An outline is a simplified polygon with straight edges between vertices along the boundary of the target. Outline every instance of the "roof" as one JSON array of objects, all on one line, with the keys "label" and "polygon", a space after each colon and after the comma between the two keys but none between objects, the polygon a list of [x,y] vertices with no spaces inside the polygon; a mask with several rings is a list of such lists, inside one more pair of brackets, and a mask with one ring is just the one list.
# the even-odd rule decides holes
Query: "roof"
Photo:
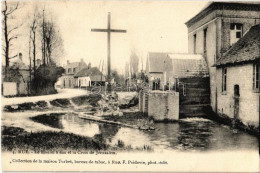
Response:
[{"label": "roof", "polygon": [[150,69],[149,72],[165,72],[169,73],[170,76],[177,77],[184,77],[203,76],[208,76],[208,69],[207,64],[205,60],[202,55],[198,54],[185,54],[165,53],[149,53],[148,59],[149,63],[148,64]]},{"label": "roof", "polygon": [[149,72],[164,72],[166,67],[167,65],[167,67],[171,67],[171,64],[168,63],[171,63],[169,56],[168,58],[168,53],[161,53],[153,52],[149,52],[148,54],[148,58]]},{"label": "roof", "polygon": [[260,2],[258,1],[214,1],[212,2],[208,2],[206,6],[196,15],[190,19],[185,23],[188,27],[194,23],[195,22],[208,15],[211,11],[216,10],[221,10],[225,9],[226,10],[235,9],[247,11],[252,10],[260,11]]},{"label": "roof", "polygon": [[244,62],[248,62],[253,61],[260,58],[260,25],[256,25],[252,27],[251,28],[240,40],[238,40],[224,55],[224,56],[217,60],[216,66],[220,66],[227,65],[235,64]]},{"label": "roof", "polygon": [[11,68],[16,69],[25,70],[29,70],[29,66],[28,66],[22,61],[23,60],[19,58],[15,58],[14,60],[10,62],[11,66]]},{"label": "roof", "polygon": [[[93,67],[89,69],[88,68],[84,68],[78,72],[78,73],[73,76],[78,77],[84,77],[89,76],[92,82],[93,81],[101,81],[101,74],[102,74],[98,68],[97,67]],[[103,75],[102,80],[103,81],[105,81],[105,77]]]},{"label": "roof", "polygon": [[82,66],[87,66],[85,62],[83,61],[79,61],[81,62],[71,62],[66,65],[65,68],[75,68],[81,65]]},{"label": "roof", "polygon": [[184,77],[188,77],[201,76],[201,77],[208,76],[208,69],[207,64],[205,60],[202,55],[196,54],[171,54],[169,55],[172,60],[173,70],[173,76],[176,77],[180,78]]}]

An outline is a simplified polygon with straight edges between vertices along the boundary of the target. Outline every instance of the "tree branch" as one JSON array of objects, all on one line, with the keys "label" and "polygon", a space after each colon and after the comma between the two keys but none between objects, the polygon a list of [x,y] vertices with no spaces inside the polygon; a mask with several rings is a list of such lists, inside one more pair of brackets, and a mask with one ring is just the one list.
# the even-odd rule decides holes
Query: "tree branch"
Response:
[{"label": "tree branch", "polygon": [[11,59],[12,59],[18,56],[18,55],[18,54],[11,57],[8,58]]},{"label": "tree branch", "polygon": [[[19,3],[18,1],[15,7],[16,8],[11,9],[8,13],[6,10],[6,14],[7,16],[11,14],[18,9],[19,5]],[[7,4],[6,7],[7,9]],[[5,2],[6,4],[6,1]]]},{"label": "tree branch", "polygon": [[9,42],[14,39],[17,39],[18,38],[16,34],[15,36],[10,37],[8,40],[8,42]]},{"label": "tree branch", "polygon": [[9,35],[11,32],[19,28],[21,26],[17,26],[9,30],[7,34]]}]

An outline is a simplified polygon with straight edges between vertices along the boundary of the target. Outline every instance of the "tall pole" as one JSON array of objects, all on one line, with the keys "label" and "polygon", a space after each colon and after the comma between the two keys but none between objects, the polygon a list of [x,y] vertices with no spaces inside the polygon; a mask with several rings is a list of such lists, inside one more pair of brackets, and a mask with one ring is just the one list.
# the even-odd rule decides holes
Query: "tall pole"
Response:
[{"label": "tall pole", "polygon": [[44,14],[44,9],[43,12],[43,61],[44,67],[46,65],[46,61],[45,52],[45,27]]},{"label": "tall pole", "polygon": [[108,63],[107,61],[108,68],[107,66],[108,70],[107,72],[108,72],[107,78],[108,82],[108,87],[107,89],[110,94],[111,90],[111,81],[110,81],[111,79],[110,74],[111,76],[110,72],[111,68],[110,70],[111,66],[111,61],[110,46],[110,35],[111,23],[110,25],[111,15],[109,11],[108,16],[108,25],[107,29],[108,27],[107,38],[107,53],[108,59],[107,58]]},{"label": "tall pole", "polygon": [[108,18],[107,29],[91,29],[92,32],[107,32],[107,80],[108,84],[107,89],[108,92],[111,92],[111,49],[110,45],[111,47],[111,42],[110,38],[111,36],[111,32],[124,33],[126,33],[126,30],[116,29],[111,29],[111,25],[110,20],[111,20],[111,16],[110,11],[108,14]]}]

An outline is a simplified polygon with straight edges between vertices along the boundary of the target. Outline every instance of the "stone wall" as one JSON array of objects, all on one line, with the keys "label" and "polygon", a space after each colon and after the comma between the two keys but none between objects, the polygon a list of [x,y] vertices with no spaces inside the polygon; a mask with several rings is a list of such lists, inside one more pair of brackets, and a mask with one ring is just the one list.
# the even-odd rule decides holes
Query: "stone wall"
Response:
[{"label": "stone wall", "polygon": [[260,94],[254,91],[253,90],[253,64],[244,65],[229,67],[227,69],[227,88],[226,92],[222,92],[222,81],[221,83],[222,75],[222,68],[217,68],[217,80],[220,81],[217,85],[217,101],[218,105],[217,114],[223,114],[227,116],[232,119],[234,118],[234,85],[239,85],[239,94],[240,92],[239,102],[238,119],[242,121],[246,125],[259,126],[259,100]]},{"label": "stone wall", "polygon": [[[148,93],[139,92],[139,98],[144,100],[142,100],[142,101],[143,103],[139,105],[139,110],[144,113],[145,113],[150,117],[151,117],[156,121],[169,121],[178,120],[179,118],[179,93],[177,92],[172,92],[155,91],[151,91]],[[139,104],[141,101],[139,99]]]}]

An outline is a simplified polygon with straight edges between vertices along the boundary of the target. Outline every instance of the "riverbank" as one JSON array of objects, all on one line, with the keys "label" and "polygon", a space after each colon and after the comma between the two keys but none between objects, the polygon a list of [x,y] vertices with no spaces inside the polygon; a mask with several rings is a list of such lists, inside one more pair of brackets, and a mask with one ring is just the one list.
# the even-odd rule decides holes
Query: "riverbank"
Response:
[{"label": "riverbank", "polygon": [[81,151],[98,150],[121,151],[126,151],[124,150],[133,151],[153,151],[152,147],[148,145],[144,145],[143,147],[135,147],[135,148],[130,145],[125,145],[123,141],[119,140],[117,141],[116,145],[110,145],[106,144],[106,139],[103,138],[102,135],[96,135],[92,138],[84,136],[76,135],[71,133],[67,133],[60,131],[59,132],[55,131],[30,132],[28,132],[23,129],[18,127],[14,127],[2,126],[2,134],[1,138],[2,142],[2,151],[9,151],[9,152],[18,150],[23,151],[36,153],[41,152],[67,151],[74,150]]},{"label": "riverbank", "polygon": [[83,96],[88,94],[88,92],[87,90],[73,89],[57,89],[58,93],[56,94],[47,95],[37,96],[21,97],[17,97],[9,98],[3,97],[1,98],[2,106],[3,107],[7,105],[11,105],[20,104],[31,102],[48,101],[49,101],[57,99],[65,99],[74,97]]},{"label": "riverbank", "polygon": [[207,116],[204,118],[206,118],[213,121],[218,123],[221,124],[227,125],[233,128],[238,129],[247,133],[254,136],[259,137],[259,124],[258,127],[253,125],[246,125],[241,121],[238,119],[233,119],[224,114],[216,114],[211,108],[207,108],[205,111]]}]

